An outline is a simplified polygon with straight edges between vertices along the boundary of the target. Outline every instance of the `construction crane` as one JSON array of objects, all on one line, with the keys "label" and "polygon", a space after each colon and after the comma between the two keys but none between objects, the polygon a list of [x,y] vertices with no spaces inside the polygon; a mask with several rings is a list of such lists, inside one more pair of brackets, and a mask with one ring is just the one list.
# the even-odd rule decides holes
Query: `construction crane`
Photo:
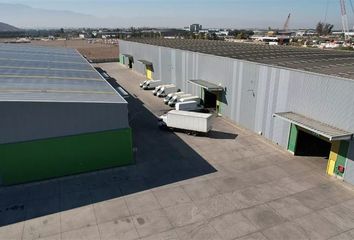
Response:
[{"label": "construction crane", "polygon": [[[353,0],[349,0],[352,12],[354,15],[354,5],[352,1]],[[353,29],[354,31],[354,27],[353,25]]]},{"label": "construction crane", "polygon": [[345,33],[348,33],[349,31],[349,27],[347,14],[346,9],[346,0],[339,0],[340,2],[341,9],[342,25],[342,30],[344,34],[346,40],[347,40],[349,36]]},{"label": "construction crane", "polygon": [[284,38],[286,34],[286,33],[288,30],[290,20],[291,16],[291,14],[290,12],[284,24],[283,29],[283,33],[280,35],[282,35],[279,41],[279,44],[282,45],[284,44]]},{"label": "construction crane", "polygon": [[283,27],[283,30],[286,31],[288,30],[290,20],[291,14],[290,12]]}]

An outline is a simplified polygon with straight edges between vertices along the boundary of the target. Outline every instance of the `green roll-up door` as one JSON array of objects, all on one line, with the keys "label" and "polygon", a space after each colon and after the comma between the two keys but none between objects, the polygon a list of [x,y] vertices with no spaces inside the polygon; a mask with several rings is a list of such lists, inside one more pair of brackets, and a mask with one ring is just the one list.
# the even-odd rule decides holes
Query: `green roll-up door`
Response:
[{"label": "green roll-up door", "polygon": [[125,59],[124,55],[120,55],[120,59],[119,60],[121,64],[125,64]]},{"label": "green roll-up door", "polygon": [[335,174],[342,177],[343,175],[344,174],[340,172],[338,168],[338,166],[342,166],[345,167],[346,163],[347,155],[349,147],[349,142],[347,141],[341,141],[339,151],[337,158],[336,165],[335,163],[335,168],[334,170]]},{"label": "green roll-up door", "polygon": [[298,134],[298,130],[296,126],[297,125],[291,124],[289,140],[288,145],[288,149],[290,152],[295,153],[296,149],[296,146]]}]

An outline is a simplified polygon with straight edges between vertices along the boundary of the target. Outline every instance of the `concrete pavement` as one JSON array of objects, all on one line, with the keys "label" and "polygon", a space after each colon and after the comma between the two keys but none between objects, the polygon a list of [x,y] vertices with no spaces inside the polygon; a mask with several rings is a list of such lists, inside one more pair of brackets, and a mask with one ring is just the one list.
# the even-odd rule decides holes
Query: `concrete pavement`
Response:
[{"label": "concrete pavement", "polygon": [[133,130],[136,165],[12,187],[0,188],[0,239],[102,239],[187,240],[217,240],[252,239],[256,240],[291,239],[354,239],[354,193],[352,187],[325,175],[325,159],[315,158],[295,157],[260,137],[221,118],[215,119],[213,132],[207,137],[195,137],[180,133],[165,132],[158,129],[156,117],[170,109],[149,91],[143,91],[137,86],[145,78],[116,63],[100,64],[131,96],[126,99],[129,103],[129,119]]}]

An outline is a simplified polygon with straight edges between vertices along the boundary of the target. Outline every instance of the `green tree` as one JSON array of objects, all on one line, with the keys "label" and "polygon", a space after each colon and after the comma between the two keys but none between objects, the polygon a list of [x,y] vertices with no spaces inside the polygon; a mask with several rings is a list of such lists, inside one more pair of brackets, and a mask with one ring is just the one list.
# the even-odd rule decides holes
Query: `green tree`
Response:
[{"label": "green tree", "polygon": [[316,33],[320,36],[328,35],[332,33],[332,30],[334,26],[333,25],[328,23],[318,22],[316,26]]},{"label": "green tree", "polygon": [[243,32],[241,32],[237,34],[236,38],[239,39],[245,39],[246,38],[246,34]]}]

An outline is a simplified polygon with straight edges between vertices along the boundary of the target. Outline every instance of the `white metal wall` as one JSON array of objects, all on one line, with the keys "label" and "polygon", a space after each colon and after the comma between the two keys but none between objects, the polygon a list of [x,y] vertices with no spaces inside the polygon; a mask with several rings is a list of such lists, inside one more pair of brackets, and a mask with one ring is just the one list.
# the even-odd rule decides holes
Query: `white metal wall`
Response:
[{"label": "white metal wall", "polygon": [[49,138],[66,136],[120,129],[129,128],[128,117],[127,103],[99,103],[45,102],[0,102],[0,112],[4,113],[0,118],[0,144],[17,142]]},{"label": "white metal wall", "polygon": [[354,184],[354,141],[351,141],[349,147],[349,149],[347,157],[346,168],[344,176],[345,181],[350,182],[348,183]]},{"label": "white metal wall", "polygon": [[154,63],[155,79],[160,78],[165,82],[176,83],[180,89],[200,96],[201,90],[197,87],[188,83],[189,79],[203,79],[224,86],[226,90],[221,107],[222,114],[238,124],[258,133],[262,133],[265,137],[282,146],[287,148],[289,129],[289,123],[272,117],[274,112],[293,111],[334,126],[350,131],[354,131],[354,81],[330,76],[276,67],[234,59],[150,45],[125,41],[120,41],[119,45],[123,51],[133,55],[135,59],[143,58]]}]

